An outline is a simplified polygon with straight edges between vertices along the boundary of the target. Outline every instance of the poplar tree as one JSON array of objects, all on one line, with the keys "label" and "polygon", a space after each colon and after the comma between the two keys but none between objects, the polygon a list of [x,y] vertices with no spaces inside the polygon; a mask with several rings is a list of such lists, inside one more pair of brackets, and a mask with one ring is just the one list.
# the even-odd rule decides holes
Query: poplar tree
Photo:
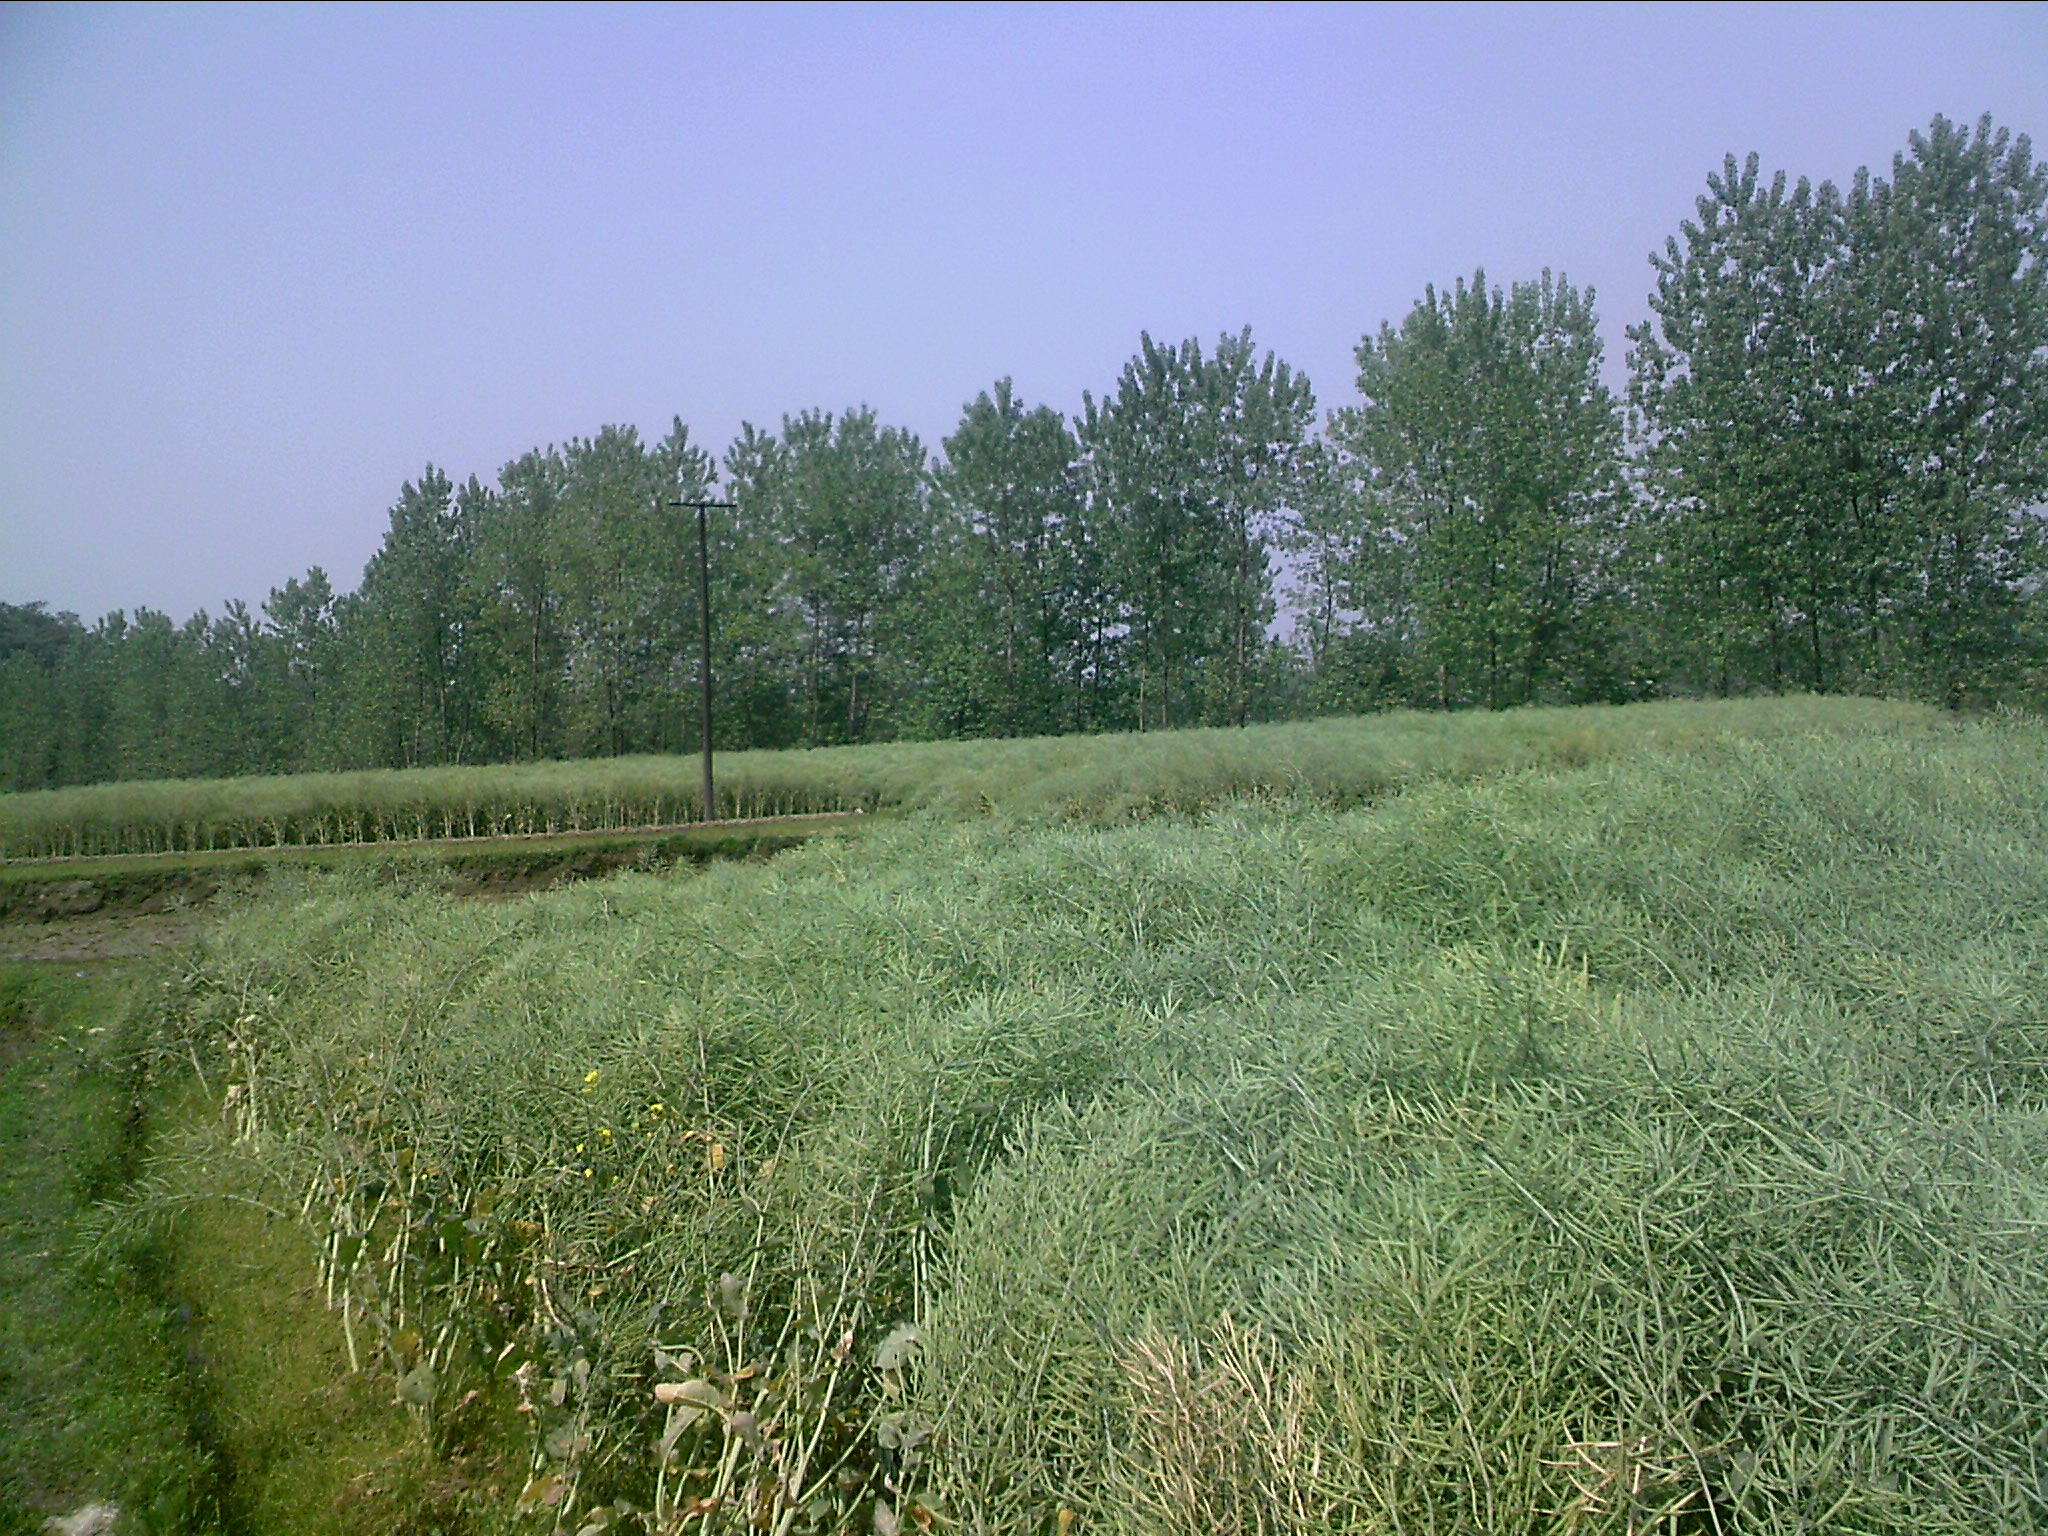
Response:
[{"label": "poplar tree", "polygon": [[2011,135],[1986,116],[1970,130],[1938,117],[1893,160],[1891,176],[1858,198],[1850,232],[1856,259],[1858,313],[1869,318],[1867,372],[1880,405],[1868,418],[1886,439],[1866,456],[1883,463],[1895,485],[1897,509],[1891,520],[1895,645],[1907,683],[1926,695],[1956,705],[1977,687],[1994,690],[2011,683],[2029,599],[2037,605],[2044,568],[2042,502],[2048,498],[2048,166],[2034,162],[2027,137]]},{"label": "poplar tree", "polygon": [[572,440],[564,452],[564,505],[550,532],[553,564],[562,590],[572,751],[603,754],[678,749],[686,681],[694,676],[696,593],[694,540],[686,553],[682,515],[669,502],[704,496],[713,474],[710,456],[690,443],[687,429],[678,419],[662,443],[644,447],[633,427],[606,427],[595,438]]},{"label": "poplar tree", "polygon": [[1075,692],[1086,625],[1085,563],[1079,556],[1081,501],[1076,472],[1078,446],[1063,416],[1048,407],[1025,408],[1007,377],[969,403],[934,476],[942,524],[934,571],[935,599],[926,608],[918,639],[926,690],[920,705],[921,734],[999,735],[1050,734],[1073,726],[1077,715]]},{"label": "poplar tree", "polygon": [[780,437],[747,426],[727,454],[726,470],[740,517],[779,551],[768,599],[793,630],[800,653],[798,686],[806,744],[853,742],[888,735],[890,712],[901,702],[911,681],[905,638],[915,619],[910,603],[921,582],[932,536],[928,476],[916,434],[880,424],[871,408],[862,407],[839,415],[814,410],[783,419]]},{"label": "poplar tree", "polygon": [[1681,681],[1719,693],[1752,686],[1826,688],[1842,680],[1844,660],[1865,632],[1854,596],[1883,541],[1877,504],[1859,497],[1855,390],[1829,320],[1848,318],[1837,306],[1847,254],[1842,202],[1832,185],[1763,177],[1755,155],[1739,166],[1731,155],[1662,254],[1653,255],[1655,321],[1632,329],[1631,392],[1653,520],[1665,641]]},{"label": "poplar tree", "polygon": [[314,565],[303,578],[289,578],[282,588],[273,588],[263,606],[264,624],[257,651],[256,683],[261,697],[267,772],[291,772],[343,765],[328,755],[322,724],[334,679],[335,596],[325,570]]},{"label": "poplar tree", "polygon": [[452,761],[464,754],[456,687],[467,623],[463,600],[465,569],[471,555],[470,530],[457,505],[455,488],[446,473],[429,464],[417,482],[406,482],[392,508],[383,542],[366,567],[355,601],[348,609],[353,653],[348,702],[360,748],[376,766],[411,766]]},{"label": "poplar tree", "polygon": [[1657,634],[1680,683],[1722,692],[1754,688],[1904,687],[1951,703],[2009,682],[2042,566],[2041,521],[2034,511],[2048,488],[2048,178],[2027,144],[1982,119],[1971,132],[1939,118],[1894,160],[1890,179],[1859,171],[1847,195],[1729,159],[1654,265],[1653,320],[1632,330],[1631,392],[1663,620]]},{"label": "poplar tree", "polygon": [[67,781],[64,742],[77,701],[67,699],[65,680],[83,646],[86,631],[73,613],[50,614],[41,601],[18,606],[0,601],[0,723],[0,792],[54,788]]},{"label": "poplar tree", "polygon": [[1117,613],[1128,639],[1126,666],[1136,671],[1135,724],[1161,728],[1194,722],[1245,723],[1273,609],[1268,548],[1274,521],[1297,494],[1316,407],[1308,382],[1269,352],[1260,360],[1248,329],[1221,338],[1212,357],[1193,339],[1165,348],[1142,334],[1139,353],[1126,364],[1115,391],[1099,403],[1086,395],[1080,431],[1083,475]]},{"label": "poplar tree", "polygon": [[1403,656],[1407,691],[1415,702],[1499,707],[1600,692],[1605,678],[1604,621],[1621,518],[1619,411],[1600,377],[1601,352],[1592,294],[1550,274],[1504,291],[1487,285],[1483,272],[1445,292],[1429,287],[1398,329],[1388,323],[1356,348],[1362,404],[1334,413],[1330,435],[1344,457],[1352,531],[1344,598],[1370,636]]},{"label": "poplar tree", "polygon": [[470,600],[478,615],[477,662],[482,678],[480,706],[498,756],[532,760],[562,751],[562,702],[566,655],[563,586],[554,563],[557,524],[567,515],[567,468],[559,451],[533,449],[505,466],[479,526],[475,558],[470,569]]}]

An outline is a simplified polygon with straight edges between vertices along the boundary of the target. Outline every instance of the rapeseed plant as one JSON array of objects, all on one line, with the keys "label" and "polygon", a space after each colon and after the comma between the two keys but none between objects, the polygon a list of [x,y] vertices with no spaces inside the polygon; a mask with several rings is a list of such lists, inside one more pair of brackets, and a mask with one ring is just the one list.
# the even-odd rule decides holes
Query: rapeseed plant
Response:
[{"label": "rapeseed plant", "polygon": [[[1668,749],[1728,734],[1768,739],[1817,730],[1870,731],[1925,724],[1937,716],[1924,706],[1848,697],[1739,700],[1460,713],[1397,711],[1377,716],[1220,730],[738,752],[720,757],[719,816],[732,819],[933,807],[954,815],[1052,815],[1113,824],[1161,812],[1187,813],[1240,795],[1302,796],[1323,804],[1356,805],[1435,778],[1465,779],[1531,766],[1575,766],[1654,744]],[[449,767],[207,781],[152,781],[0,795],[0,856],[10,860],[257,848],[314,848],[657,829],[697,821],[695,759],[635,757],[477,767]]]},{"label": "rapeseed plant", "polygon": [[1362,811],[1267,797],[1124,827],[927,817],[873,830],[858,843],[675,880],[639,875],[512,905],[465,905],[341,876],[284,883],[209,936],[155,1033],[161,1071],[192,1058],[218,1083],[231,1040],[261,1067],[262,1159],[222,1132],[203,1155],[265,1182],[319,1234],[336,1303],[434,1414],[469,1389],[516,1396],[532,1462],[524,1504],[571,1529],[1084,1531],[2015,1532],[2048,1521],[2047,1287],[2048,1037],[2035,1007],[2048,962],[2048,732],[2008,723],[1701,743],[1413,786]]}]

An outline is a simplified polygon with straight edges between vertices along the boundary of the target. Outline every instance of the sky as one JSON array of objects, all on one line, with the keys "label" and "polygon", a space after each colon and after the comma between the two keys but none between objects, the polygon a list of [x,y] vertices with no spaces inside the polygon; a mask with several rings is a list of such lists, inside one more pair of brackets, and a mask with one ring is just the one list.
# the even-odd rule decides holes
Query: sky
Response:
[{"label": "sky", "polygon": [[1935,114],[2048,135],[2048,5],[1632,6],[121,6],[0,4],[0,600],[80,613],[250,605],[315,564],[352,590],[402,488],[429,464],[489,482],[516,455],[621,422],[657,439],[677,416],[717,455],[745,423],[866,404],[937,451],[972,397],[1007,375],[1025,399],[1071,412],[1109,391],[1137,344],[1242,330],[1310,377],[1325,411],[1355,400],[1353,348],[1423,294],[1480,268],[1501,284],[1556,271],[1597,291],[1611,383],[1625,378],[1625,327],[1648,316],[1650,262],[1730,152],[1819,181],[1882,169]]}]

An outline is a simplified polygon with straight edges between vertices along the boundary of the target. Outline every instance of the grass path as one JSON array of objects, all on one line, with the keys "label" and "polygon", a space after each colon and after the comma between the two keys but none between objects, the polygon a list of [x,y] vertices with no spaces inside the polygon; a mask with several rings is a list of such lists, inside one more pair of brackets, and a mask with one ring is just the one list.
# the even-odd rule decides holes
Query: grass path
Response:
[{"label": "grass path", "polygon": [[137,1530],[204,1529],[217,1524],[217,1467],[185,1411],[184,1370],[144,1268],[97,1273],[77,1259],[79,1220],[95,1200],[118,1192],[128,1172],[127,1084],[113,1057],[108,1022],[122,1010],[128,978],[119,970],[0,965],[0,1296],[0,1531],[38,1531],[43,1520],[99,1501],[119,1505]]},{"label": "grass path", "polygon": [[134,987],[154,984],[154,972],[128,963],[0,963],[0,1333],[0,1536],[43,1536],[47,1523],[101,1505],[120,1511],[113,1531],[183,1536],[375,1535],[441,1528],[467,1487],[390,1405],[389,1383],[349,1373],[339,1320],[308,1281],[314,1260],[301,1230],[248,1208],[208,1201],[109,1251],[91,1247],[101,1204],[133,1188],[153,1136],[212,1106],[161,1102],[144,1115],[116,1036]]}]

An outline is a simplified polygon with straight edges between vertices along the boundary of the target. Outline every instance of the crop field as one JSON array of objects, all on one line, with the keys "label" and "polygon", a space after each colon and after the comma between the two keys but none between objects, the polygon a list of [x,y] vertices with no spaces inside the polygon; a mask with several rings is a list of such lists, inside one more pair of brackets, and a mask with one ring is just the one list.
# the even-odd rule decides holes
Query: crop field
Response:
[{"label": "crop field", "polygon": [[[1410,712],[1244,729],[729,753],[718,758],[718,816],[724,820],[925,807],[952,813],[1054,811],[1095,821],[1198,808],[1237,793],[1305,793],[1334,805],[1361,804],[1425,779],[1473,776],[1541,763],[1586,761],[1650,741],[1671,744],[1730,733],[1758,737],[1823,728],[1868,728],[1930,718],[1922,706],[1873,700],[1796,698],[1462,714]],[[602,832],[697,821],[702,806],[695,758],[630,757],[572,762],[198,781],[155,781],[0,795],[0,859],[31,859]]]},{"label": "crop field", "polygon": [[[1377,762],[1418,754],[1403,777],[1294,782],[1291,793],[1195,793],[1242,770],[1191,756],[1147,802],[1192,808],[1131,819],[1143,761],[1088,768],[1093,820],[1043,815],[1043,785],[992,814],[903,816],[757,864],[611,878],[507,903],[457,902],[429,869],[395,883],[346,868],[272,872],[125,1016],[117,1048],[154,1099],[203,1105],[156,1136],[146,1168],[94,1221],[94,1253],[150,1243],[197,1209],[236,1209],[303,1237],[303,1288],[341,1322],[334,1369],[370,1380],[449,1477],[432,1528],[503,1531],[1137,1533],[2023,1533],[2048,1523],[2048,737],[2040,725],[1806,703],[1753,712],[1589,711],[1547,756],[1516,735],[1533,717],[1444,721],[1453,766],[1425,764],[1404,720]],[[401,1529],[343,1497],[298,1513],[297,1529]],[[915,795],[948,806],[984,769],[927,770]]]}]

